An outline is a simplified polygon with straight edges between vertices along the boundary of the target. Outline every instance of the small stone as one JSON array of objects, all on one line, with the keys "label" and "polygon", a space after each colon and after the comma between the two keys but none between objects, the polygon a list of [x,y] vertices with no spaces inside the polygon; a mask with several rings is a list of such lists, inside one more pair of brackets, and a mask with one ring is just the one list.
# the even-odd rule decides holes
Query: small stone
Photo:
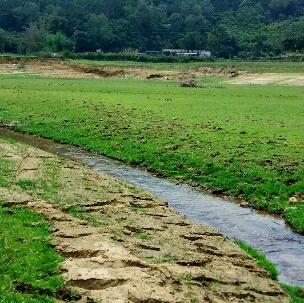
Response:
[{"label": "small stone", "polygon": [[131,235],[133,233],[131,231],[127,229],[123,229],[122,233],[123,231],[123,234],[127,235]]},{"label": "small stone", "polygon": [[288,203],[291,203],[289,204],[293,203],[297,203],[298,201],[296,197],[290,197],[288,201]]},{"label": "small stone", "polygon": [[240,207],[247,208],[250,206],[249,202],[246,202],[244,201],[240,203]]}]

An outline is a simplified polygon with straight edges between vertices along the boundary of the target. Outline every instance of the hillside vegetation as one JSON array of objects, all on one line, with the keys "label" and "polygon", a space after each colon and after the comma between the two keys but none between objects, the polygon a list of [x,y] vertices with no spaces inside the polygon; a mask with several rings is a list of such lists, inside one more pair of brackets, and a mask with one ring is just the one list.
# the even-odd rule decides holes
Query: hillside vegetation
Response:
[{"label": "hillside vegetation", "polygon": [[219,0],[95,0],[80,1],[76,0],[54,0],[50,1],[36,0],[16,0],[12,1],[0,0],[0,52],[6,53],[65,52],[94,52],[98,50],[105,52],[118,52],[126,50],[160,50],[166,48],[199,49],[209,49],[215,56],[224,58],[237,57],[246,58],[251,57],[272,56],[291,52],[302,53],[304,45],[304,20],[303,16],[304,8],[303,2],[299,0],[229,0],[225,1]]}]

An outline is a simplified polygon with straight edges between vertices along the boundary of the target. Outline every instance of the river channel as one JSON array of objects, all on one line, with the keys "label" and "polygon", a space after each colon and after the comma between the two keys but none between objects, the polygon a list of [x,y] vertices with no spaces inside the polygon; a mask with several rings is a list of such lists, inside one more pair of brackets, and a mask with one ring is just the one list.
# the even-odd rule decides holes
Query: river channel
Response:
[{"label": "river channel", "polygon": [[16,140],[27,143],[52,153],[78,161],[96,170],[144,189],[160,197],[168,202],[170,206],[178,210],[180,214],[193,221],[216,228],[232,240],[240,240],[245,242],[252,247],[266,255],[267,259],[274,263],[280,272],[278,279],[282,283],[296,285],[304,287],[304,236],[295,233],[288,228],[282,219],[262,214],[248,208],[242,208],[236,203],[196,191],[184,185],[178,185],[167,180],[158,178],[145,171],[131,167],[118,161],[99,155],[83,151],[81,148],[55,143],[49,140],[38,138],[32,136],[15,133],[5,129],[0,128],[0,136],[10,137]]}]

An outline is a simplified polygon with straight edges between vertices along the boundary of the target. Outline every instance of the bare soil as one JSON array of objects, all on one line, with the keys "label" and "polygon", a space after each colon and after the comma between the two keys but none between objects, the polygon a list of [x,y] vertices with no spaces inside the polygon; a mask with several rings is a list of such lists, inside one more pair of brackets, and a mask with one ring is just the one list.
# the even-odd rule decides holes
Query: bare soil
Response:
[{"label": "bare soil", "polygon": [[304,74],[276,74],[272,73],[256,74],[251,74],[246,71],[237,71],[231,68],[203,66],[190,69],[183,71],[155,71],[140,67],[126,67],[86,64],[74,63],[67,61],[56,59],[39,59],[4,57],[0,57],[0,74],[25,74],[42,76],[46,77],[69,78],[123,78],[152,79],[181,81],[185,79],[197,79],[204,76],[217,76],[222,77],[225,82],[233,84],[270,84],[304,86]]},{"label": "bare soil", "polygon": [[[130,303],[164,303],[211,302],[215,303],[234,302],[255,302],[268,303],[289,302],[289,298],[283,292],[277,282],[270,279],[268,273],[257,265],[254,259],[249,256],[235,244],[215,229],[192,222],[182,217],[164,201],[144,191],[95,171],[73,161],[64,159],[35,148],[19,143],[9,143],[0,139],[0,157],[10,161],[12,173],[15,177],[9,188],[0,188],[0,195],[5,207],[16,205],[20,207],[27,207],[45,216],[51,224],[53,233],[52,242],[55,249],[67,258],[60,267],[67,286],[79,293],[77,302]],[[37,186],[28,189],[18,186],[19,180],[30,180]]]},{"label": "bare soil", "polygon": [[61,78],[126,78],[130,77],[138,79],[155,79],[178,80],[183,80],[181,79],[192,77],[192,74],[167,71],[156,72],[152,70],[148,70],[140,67],[124,67],[108,66],[88,64],[72,63],[68,61],[58,60],[52,60],[32,59],[22,58],[0,57],[0,74],[25,74]]},{"label": "bare soil", "polygon": [[304,75],[302,74],[277,74],[273,73],[257,74],[252,74],[244,73],[244,74],[229,80],[229,83],[241,85],[242,84],[258,84],[262,85],[269,84],[283,85],[298,86],[303,86],[304,84]]}]

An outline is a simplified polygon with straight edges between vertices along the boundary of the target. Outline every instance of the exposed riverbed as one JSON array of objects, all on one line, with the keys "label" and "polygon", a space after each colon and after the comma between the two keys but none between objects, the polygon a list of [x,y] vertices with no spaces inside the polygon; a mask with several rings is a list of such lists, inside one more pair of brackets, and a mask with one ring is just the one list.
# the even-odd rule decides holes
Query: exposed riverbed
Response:
[{"label": "exposed riverbed", "polygon": [[10,137],[27,143],[56,154],[76,160],[96,170],[133,184],[141,188],[148,190],[168,202],[170,206],[178,210],[180,214],[193,221],[214,227],[219,230],[231,239],[240,240],[244,242],[265,254],[269,260],[275,263],[280,272],[279,281],[284,283],[304,286],[304,266],[302,261],[304,253],[304,237],[293,232],[286,226],[283,220],[270,216],[263,215],[247,208],[241,208],[238,204],[198,192],[182,185],[177,185],[166,180],[155,177],[144,171],[130,167],[120,162],[98,155],[86,152],[78,148],[54,143],[50,141],[26,135],[18,134],[0,128],[0,135]]}]

